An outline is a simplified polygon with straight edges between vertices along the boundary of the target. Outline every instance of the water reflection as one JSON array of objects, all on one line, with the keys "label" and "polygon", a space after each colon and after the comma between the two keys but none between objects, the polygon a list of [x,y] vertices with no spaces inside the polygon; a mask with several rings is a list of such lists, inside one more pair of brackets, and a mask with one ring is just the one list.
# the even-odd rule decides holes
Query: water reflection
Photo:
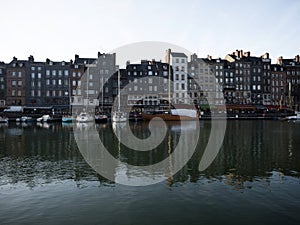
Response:
[{"label": "water reflection", "polygon": [[[204,172],[199,172],[198,167],[210,134],[211,125],[209,121],[200,121],[200,134],[197,149],[187,164],[178,172],[164,177],[168,185],[183,183],[221,182],[237,189],[251,188],[251,182],[261,181],[267,184],[276,178],[280,179],[284,182],[285,176],[299,177],[300,165],[300,124],[275,121],[228,121],[225,139],[222,148],[213,163]],[[112,184],[109,180],[97,174],[86,162],[77,147],[73,132],[73,125],[50,124],[44,125],[10,125],[0,127],[0,185],[15,185],[19,183],[24,183],[31,187],[48,183],[70,181],[78,183],[85,181],[96,181],[102,184]],[[115,165],[114,179],[122,179],[142,175],[141,171],[136,170],[134,174],[130,174],[124,163],[132,165],[151,165],[166,159],[178,144],[181,133],[179,124],[168,124],[165,141],[153,151],[137,152],[129,149],[118,141],[111,124],[98,125],[79,125],[79,130],[87,129],[91,126],[96,130],[103,143],[110,151],[111,155],[123,162]],[[130,129],[139,138],[149,137],[149,130],[146,123],[130,123]],[[171,157],[167,170],[171,170],[175,163]],[[189,138],[181,144],[187,149],[189,148]],[[193,130],[193,124],[186,128]],[[180,157],[185,158],[182,154]]]}]

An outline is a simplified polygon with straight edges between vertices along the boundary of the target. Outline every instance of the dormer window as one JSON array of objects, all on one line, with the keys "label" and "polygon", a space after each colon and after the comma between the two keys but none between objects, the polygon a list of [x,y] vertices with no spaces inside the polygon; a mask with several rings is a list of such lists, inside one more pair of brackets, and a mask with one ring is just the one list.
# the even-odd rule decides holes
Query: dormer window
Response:
[{"label": "dormer window", "polygon": [[63,66],[65,66],[65,62],[63,60],[62,65]]},{"label": "dormer window", "polygon": [[19,67],[22,67],[23,65],[23,63],[19,63]]},{"label": "dormer window", "polygon": [[49,65],[52,66],[53,64],[52,60],[51,62],[50,60]]},{"label": "dormer window", "polygon": [[74,66],[75,69],[78,69],[78,65],[76,63]]}]

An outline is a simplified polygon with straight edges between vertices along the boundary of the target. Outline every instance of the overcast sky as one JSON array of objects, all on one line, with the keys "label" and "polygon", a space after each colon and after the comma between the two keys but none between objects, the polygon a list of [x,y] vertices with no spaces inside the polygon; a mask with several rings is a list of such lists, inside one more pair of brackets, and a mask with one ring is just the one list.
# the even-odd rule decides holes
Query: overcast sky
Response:
[{"label": "overcast sky", "polygon": [[249,1],[233,0],[226,1],[208,0],[204,1],[198,0],[153,0],[149,1],[143,0],[72,0],[68,1],[58,0],[45,1],[41,0],[0,0],[0,61],[10,62],[13,56],[24,60],[31,54],[38,60],[43,61],[47,58],[54,60],[68,60],[73,59],[75,54],[85,57],[96,57],[98,51],[107,52],[124,45],[142,41],[162,41],[178,45],[196,53],[201,57],[205,57],[209,54],[215,57],[223,57],[239,48],[258,56],[268,51],[273,60],[280,56],[291,58],[300,53],[300,0],[253,0]]}]

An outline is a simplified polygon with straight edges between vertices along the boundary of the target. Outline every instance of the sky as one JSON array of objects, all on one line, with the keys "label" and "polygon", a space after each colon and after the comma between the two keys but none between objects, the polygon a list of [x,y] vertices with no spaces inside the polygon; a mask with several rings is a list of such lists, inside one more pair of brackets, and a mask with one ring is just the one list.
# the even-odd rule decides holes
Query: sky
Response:
[{"label": "sky", "polygon": [[300,0],[253,0],[249,1],[233,0],[224,1],[220,0],[183,0],[87,0],[83,1],[75,0],[53,0],[49,1],[39,0],[0,0],[0,61],[10,62],[15,55],[19,59],[27,59],[29,55],[33,55],[36,61],[44,61],[48,58],[57,61],[74,59],[74,55],[78,54],[82,57],[96,57],[98,52],[110,52],[114,49],[133,43],[145,41],[155,41],[166,42],[180,46],[203,57],[211,55],[215,58],[219,57],[224,58],[226,54],[231,53],[237,49],[251,52],[251,55],[260,56],[269,51],[273,64],[277,57],[293,58],[300,53]]}]

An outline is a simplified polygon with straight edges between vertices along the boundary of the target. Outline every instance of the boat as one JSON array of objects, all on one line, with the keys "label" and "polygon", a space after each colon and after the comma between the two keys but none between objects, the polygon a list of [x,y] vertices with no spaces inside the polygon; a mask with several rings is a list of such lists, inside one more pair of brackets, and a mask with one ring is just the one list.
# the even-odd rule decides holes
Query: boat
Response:
[{"label": "boat", "polygon": [[95,122],[98,123],[105,123],[109,120],[108,119],[107,115],[103,114],[98,114],[96,115],[95,116]]},{"label": "boat", "polygon": [[19,120],[19,121],[24,123],[24,122],[28,123],[29,122],[33,122],[36,120],[34,118],[27,116],[22,116]]},{"label": "boat", "polygon": [[5,117],[0,116],[0,123],[8,123],[8,119],[4,116]]},{"label": "boat", "polygon": [[37,122],[42,122],[40,123],[47,122],[49,119],[50,121],[50,115],[43,115],[42,117],[38,118],[37,117]]},{"label": "boat", "polygon": [[118,104],[117,111],[113,112],[112,115],[112,122],[125,122],[127,121],[127,117],[126,112],[121,111],[120,102],[120,69],[118,72]]},{"label": "boat", "polygon": [[289,116],[284,119],[288,120],[300,120],[300,111],[295,111],[295,115]]},{"label": "boat", "polygon": [[94,117],[87,113],[83,112],[81,113],[76,117],[76,121],[80,123],[92,122],[94,121]]},{"label": "boat", "polygon": [[65,123],[72,123],[73,121],[73,117],[68,115],[66,117],[66,115],[62,117],[62,122]]},{"label": "boat", "polygon": [[199,117],[196,109],[172,109],[170,110],[160,110],[146,111],[142,113],[142,116],[143,120],[148,121],[154,118],[154,117],[158,117],[164,120],[165,121],[180,121],[193,120],[197,120]]}]

